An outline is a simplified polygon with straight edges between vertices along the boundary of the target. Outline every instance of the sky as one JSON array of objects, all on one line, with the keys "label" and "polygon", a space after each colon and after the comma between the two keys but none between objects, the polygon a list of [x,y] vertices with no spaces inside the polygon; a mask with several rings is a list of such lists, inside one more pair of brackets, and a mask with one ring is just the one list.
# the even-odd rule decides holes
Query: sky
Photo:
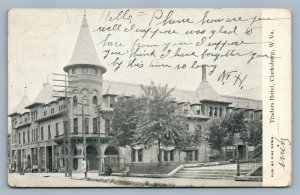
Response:
[{"label": "sky", "polygon": [[[8,50],[8,88],[9,98],[8,113],[12,112],[25,93],[25,86],[27,95],[31,102],[42,88],[44,82],[48,80],[51,84],[53,78],[52,73],[64,73],[63,68],[70,61],[76,42],[83,16],[83,9],[32,9],[30,10],[22,9],[10,11],[9,15]],[[201,69],[190,69],[182,71],[169,70],[139,69],[120,69],[114,72],[114,68],[111,64],[111,58],[104,59],[103,49],[100,44],[96,45],[98,43],[105,39],[106,33],[91,32],[98,27],[106,24],[103,20],[103,16],[109,10],[93,9],[87,9],[86,13],[92,37],[95,43],[96,47],[97,53],[102,64],[107,68],[107,72],[103,75],[103,79],[122,82],[140,84],[149,84],[152,80],[158,84],[168,84],[180,89],[195,90],[201,82]],[[248,73],[247,82],[242,90],[235,86],[232,86],[232,82],[224,85],[217,81],[218,73],[207,78],[213,88],[220,94],[231,95],[256,99],[261,99],[261,79],[262,75],[261,70],[261,65],[259,60],[247,65],[239,60],[234,61],[224,60],[220,64],[230,64],[234,67],[239,67],[239,71]],[[136,39],[135,34],[130,35],[121,33],[119,34],[114,34],[113,40],[131,43]],[[135,25],[144,25],[144,20],[135,21]],[[148,41],[159,42],[163,41],[157,37]],[[192,18],[196,11],[189,13],[185,13]],[[229,16],[233,13],[229,11],[221,15]],[[120,10],[111,11],[112,14],[119,12]],[[133,14],[140,13],[141,11],[132,11]],[[260,40],[258,35],[252,37]]]}]

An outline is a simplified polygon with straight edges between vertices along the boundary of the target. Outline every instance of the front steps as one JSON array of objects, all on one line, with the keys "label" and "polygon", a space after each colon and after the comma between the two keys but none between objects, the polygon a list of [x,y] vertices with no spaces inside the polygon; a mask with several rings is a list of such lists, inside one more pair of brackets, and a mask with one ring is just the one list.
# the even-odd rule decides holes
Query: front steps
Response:
[{"label": "front steps", "polygon": [[[223,179],[234,180],[234,179],[236,175],[236,169],[220,168],[219,168],[216,166],[212,166],[210,167],[186,167],[175,173],[172,177],[181,178],[188,178],[207,179]],[[250,170],[242,170],[241,172],[240,170],[240,175],[246,175]]]}]

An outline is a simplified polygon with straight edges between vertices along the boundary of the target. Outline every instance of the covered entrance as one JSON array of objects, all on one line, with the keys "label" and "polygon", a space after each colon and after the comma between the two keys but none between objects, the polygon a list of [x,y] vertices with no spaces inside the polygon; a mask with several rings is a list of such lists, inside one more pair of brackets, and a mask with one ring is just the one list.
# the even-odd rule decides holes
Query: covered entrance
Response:
[{"label": "covered entrance", "polygon": [[97,158],[98,154],[97,149],[93,146],[87,146],[86,150],[87,160],[87,169],[90,170],[97,170],[98,168]]},{"label": "covered entrance", "polygon": [[105,168],[107,166],[111,167],[113,171],[118,170],[119,168],[119,154],[118,150],[114,147],[112,146],[108,146],[105,151],[104,154],[105,155],[104,158],[104,164]]}]

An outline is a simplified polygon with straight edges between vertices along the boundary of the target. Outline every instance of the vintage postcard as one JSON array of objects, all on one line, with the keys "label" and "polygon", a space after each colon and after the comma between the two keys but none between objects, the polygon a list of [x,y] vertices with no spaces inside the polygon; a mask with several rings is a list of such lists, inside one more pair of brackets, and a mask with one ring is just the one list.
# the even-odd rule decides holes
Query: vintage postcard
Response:
[{"label": "vintage postcard", "polygon": [[9,9],[8,14],[8,161],[8,184],[12,187],[266,187],[273,186],[282,187],[291,185],[291,53],[291,12],[287,9],[269,9],[228,8],[224,9]]}]

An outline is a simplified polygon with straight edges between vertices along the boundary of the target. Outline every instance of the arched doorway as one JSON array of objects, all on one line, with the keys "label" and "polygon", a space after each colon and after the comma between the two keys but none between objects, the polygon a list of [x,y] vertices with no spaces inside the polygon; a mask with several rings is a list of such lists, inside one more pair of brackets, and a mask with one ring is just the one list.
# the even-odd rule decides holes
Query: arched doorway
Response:
[{"label": "arched doorway", "polygon": [[98,154],[97,149],[93,146],[87,146],[86,148],[87,162],[87,166],[88,170],[97,170],[98,168],[97,158]]},{"label": "arched doorway", "polygon": [[108,146],[105,151],[104,154],[105,158],[104,156],[104,165],[107,166],[111,167],[114,171],[118,169],[119,169],[119,154],[118,150],[114,147],[112,146]]},{"label": "arched doorway", "polygon": [[71,152],[72,150],[73,160],[73,170],[77,170],[78,168],[78,160],[77,156],[78,154],[78,150],[75,145],[72,145]]}]

